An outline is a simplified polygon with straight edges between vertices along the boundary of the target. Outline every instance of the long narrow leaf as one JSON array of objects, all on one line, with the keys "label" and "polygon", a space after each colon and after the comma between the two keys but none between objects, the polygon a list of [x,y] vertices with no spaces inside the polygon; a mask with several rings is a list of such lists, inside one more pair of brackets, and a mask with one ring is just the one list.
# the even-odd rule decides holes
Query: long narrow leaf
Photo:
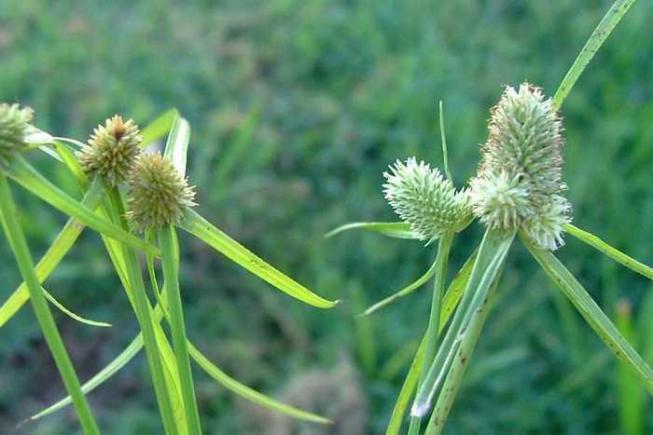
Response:
[{"label": "long narrow leaf", "polygon": [[615,326],[583,287],[561,262],[549,251],[538,249],[524,238],[524,242],[531,253],[549,277],[554,283],[574,305],[578,311],[620,361],[624,363],[634,370],[644,382],[649,391],[653,392],[653,370],[619,332]]},{"label": "long narrow leaf", "polygon": [[[64,257],[72,247],[84,228],[83,224],[71,217],[66,223],[44,255],[34,268],[40,283],[44,282],[55,269]],[[24,282],[15,290],[4,304],[0,308],[0,328],[12,318],[18,311],[29,299],[29,293]],[[100,185],[96,185],[87,191],[81,202],[84,206],[90,209],[95,209],[100,202],[103,192],[103,190]]]},{"label": "long narrow leaf", "polygon": [[41,287],[41,289],[45,297],[51,304],[57,308],[66,315],[74,320],[86,325],[98,327],[110,327],[113,326],[109,323],[96,321],[85,318],[75,313],[66,307],[61,303],[49,292],[45,288]]},{"label": "long narrow leaf", "polygon": [[427,271],[422,276],[412,283],[398,291],[367,308],[362,314],[365,315],[369,315],[391,303],[397,299],[406,296],[410,294],[428,282],[429,279],[435,274],[436,268],[436,262],[434,261]]},{"label": "long narrow leaf", "polygon": [[270,398],[238,382],[234,379],[230,377],[207,359],[193,344],[189,342],[189,351],[192,358],[215,380],[229,390],[244,398],[265,408],[277,411],[297,419],[319,423],[331,423],[330,420],[321,416],[295,408]]},{"label": "long narrow leaf", "polygon": [[[86,225],[107,236],[113,238],[131,246],[153,254],[159,253],[155,248],[111,223],[98,217],[94,212],[66,194],[51,183],[39,173],[26,161],[21,157],[14,159],[7,171],[7,175],[26,189],[46,202],[70,216],[78,219]],[[101,182],[97,178],[95,182]]]},{"label": "long narrow leaf", "polygon": [[[143,346],[142,335],[138,334],[136,338],[113,360],[99,372],[81,386],[84,394],[89,393],[109,379],[132,360],[139,352]],[[26,419],[26,421],[31,421],[39,419],[51,414],[65,407],[71,403],[71,398],[68,396],[50,406]]]},{"label": "long narrow leaf", "polygon": [[170,160],[183,178],[186,175],[187,155],[190,139],[191,132],[189,123],[184,119],[180,117],[177,117],[171,129],[165,149],[164,156]]},{"label": "long narrow leaf", "polygon": [[381,234],[392,238],[409,239],[419,239],[410,229],[408,225],[402,222],[353,222],[336,228],[325,234],[325,238],[329,238],[348,230],[360,229]]},{"label": "long narrow leaf", "polygon": [[653,280],[653,269],[613,247],[595,235],[570,224],[564,226],[564,231],[586,244],[596,249],[608,257],[612,259],[635,272]]},{"label": "long narrow leaf", "polygon": [[193,210],[187,208],[185,218],[180,225],[181,228],[200,239],[234,262],[290,296],[310,305],[320,308],[332,308],[337,302],[329,301],[314,293],[276,269],[207,221]]},{"label": "long narrow leaf", "polygon": [[564,100],[572,89],[580,76],[583,72],[594,56],[614,29],[636,0],[616,0],[596,27],[559,86],[553,98],[554,107],[559,110]]}]

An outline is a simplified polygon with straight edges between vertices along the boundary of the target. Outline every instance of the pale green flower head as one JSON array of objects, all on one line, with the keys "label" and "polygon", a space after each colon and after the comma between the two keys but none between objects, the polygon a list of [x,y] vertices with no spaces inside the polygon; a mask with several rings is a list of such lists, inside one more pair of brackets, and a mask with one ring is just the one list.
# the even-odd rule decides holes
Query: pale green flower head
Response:
[{"label": "pale green flower head", "polygon": [[451,181],[442,176],[438,169],[432,168],[425,162],[419,162],[413,157],[404,162],[398,160],[384,175],[387,182],[383,185],[385,197],[395,212],[403,221],[407,223],[420,240],[431,240],[451,231],[456,232],[464,228],[471,220],[471,206],[467,190],[456,191]]},{"label": "pale green flower head", "polygon": [[0,106],[0,168],[7,166],[15,155],[26,148],[25,139],[24,139],[27,128],[33,117],[33,110],[27,106],[22,108],[17,104],[11,104],[2,103]]},{"label": "pale green flower head", "polygon": [[115,115],[105,121],[104,125],[100,124],[95,129],[86,146],[77,154],[83,170],[90,175],[100,175],[111,187],[125,181],[141,151],[140,146],[142,139],[138,126],[131,119],[124,121],[120,115]]},{"label": "pale green flower head", "polygon": [[562,179],[562,161],[561,150],[564,142],[562,120],[553,107],[552,100],[545,98],[541,89],[524,82],[518,89],[507,87],[496,106],[492,109],[487,142],[482,147],[482,160],[477,174],[470,183],[474,214],[487,226],[493,229],[509,231],[520,230],[541,248],[554,250],[563,244],[562,233],[564,225],[571,221],[571,206],[563,194],[567,188]]},{"label": "pale green flower head", "polygon": [[128,179],[128,208],[127,217],[137,230],[142,231],[161,228],[170,225],[178,224],[183,217],[185,208],[197,205],[193,202],[195,194],[194,189],[188,185],[187,180],[180,175],[170,160],[157,153],[142,154],[136,161]]}]

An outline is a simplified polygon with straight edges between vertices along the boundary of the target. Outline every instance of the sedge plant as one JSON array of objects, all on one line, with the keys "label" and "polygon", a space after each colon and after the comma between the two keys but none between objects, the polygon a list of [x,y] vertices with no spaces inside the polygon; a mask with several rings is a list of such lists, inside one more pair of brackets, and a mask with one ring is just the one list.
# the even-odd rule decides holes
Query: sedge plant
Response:
[{"label": "sedge plant", "polygon": [[[385,175],[384,194],[390,205],[400,218],[401,222],[359,222],[338,227],[326,236],[332,236],[346,230],[360,228],[392,237],[431,242],[438,240],[438,251],[434,262],[424,275],[408,286],[368,308],[363,314],[368,315],[417,289],[434,277],[431,312],[426,331],[408,372],[388,424],[387,434],[399,434],[407,409],[410,415],[408,434],[438,434],[442,432],[487,317],[511,246],[519,240],[550,279],[620,361],[620,369],[637,378],[640,385],[653,394],[653,370],[620,332],[626,327],[614,324],[575,277],[553,253],[564,244],[565,233],[575,237],[625,266],[649,278],[653,269],[610,246],[599,238],[571,224],[573,208],[565,195],[567,187],[562,178],[564,136],[560,107],[592,57],[634,1],[616,1],[599,24],[552,98],[547,98],[541,89],[526,82],[514,88],[507,86],[496,105],[491,109],[487,140],[481,147],[481,161],[467,188],[457,189],[439,171],[413,158],[395,163]],[[472,215],[486,230],[476,249],[456,275],[444,294],[448,258],[454,236],[470,223]],[[445,173],[449,174],[442,111],[440,117]]]},{"label": "sedge plant", "polygon": [[[209,360],[190,340],[185,325],[179,276],[180,255],[177,234],[178,227],[204,242],[229,259],[288,295],[314,307],[331,309],[337,302],[325,299],[287,276],[225,234],[194,210],[195,189],[189,185],[185,173],[191,126],[174,109],[162,115],[141,131],[133,121],[115,115],[97,127],[86,143],[70,138],[56,138],[24,122],[24,131],[17,133],[19,148],[41,150],[63,165],[76,178],[83,193],[81,200],[77,200],[57,187],[42,175],[23,157],[2,151],[2,187],[7,177],[70,217],[40,261],[30,270],[23,247],[15,242],[16,229],[11,207],[2,206],[3,220],[12,244],[19,247],[17,256],[25,280],[0,307],[0,327],[10,320],[29,299],[40,307],[37,313],[38,320],[48,306],[44,299],[49,295],[41,286],[72,248],[85,226],[98,232],[134,312],[140,331],[131,343],[108,365],[81,386],[71,367],[60,369],[70,394],[27,420],[31,421],[47,416],[71,403],[75,405],[85,433],[99,433],[85,400],[86,395],[109,379],[144,349],[164,432],[168,434],[197,434],[202,432],[191,365],[193,361],[210,377],[229,390],[259,405],[295,418],[316,423],[329,423],[328,419],[274,400],[238,382]],[[76,319],[95,326],[111,326],[105,323],[81,318],[50,296],[51,301]],[[167,134],[168,138],[163,153],[145,149]],[[52,320],[44,331],[48,344],[56,329]],[[144,279],[140,259],[141,254],[146,258],[148,280]],[[156,261],[160,264],[164,285],[158,285]],[[57,359],[62,356],[61,345],[52,352]],[[169,335],[161,321],[169,325]],[[147,291],[147,280],[154,298]]]}]

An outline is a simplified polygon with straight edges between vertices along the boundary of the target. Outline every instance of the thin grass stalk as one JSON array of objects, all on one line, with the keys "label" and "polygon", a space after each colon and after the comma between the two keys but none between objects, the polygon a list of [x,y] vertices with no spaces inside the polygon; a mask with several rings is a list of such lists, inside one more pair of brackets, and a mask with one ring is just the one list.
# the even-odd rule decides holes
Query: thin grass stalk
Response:
[{"label": "thin grass stalk", "polygon": [[[123,243],[119,243],[124,259],[125,274],[131,290],[132,303],[140,328],[156,396],[166,434],[177,434],[178,432],[171,400],[168,394],[168,388],[162,360],[161,351],[158,344],[155,328],[161,328],[152,316],[152,309],[145,288],[137,255],[133,249]],[[120,225],[126,229],[127,225],[124,219],[124,208],[119,194],[116,189],[110,189],[109,194],[110,204],[121,219]]]},{"label": "thin grass stalk", "polygon": [[[424,381],[430,363],[434,358],[436,353],[438,340],[438,332],[440,321],[440,314],[443,296],[445,289],[449,255],[454,236],[454,234],[449,232],[443,235],[439,242],[438,251],[435,262],[436,265],[430,315],[426,335],[426,342],[421,370],[417,388],[421,386]],[[420,431],[421,423],[422,418],[411,416],[410,421],[408,435],[418,435]]]},{"label": "thin grass stalk", "polygon": [[181,385],[181,392],[188,424],[189,434],[194,435],[201,434],[201,427],[195,394],[192,373],[190,363],[178,277],[179,262],[177,253],[178,247],[175,230],[173,225],[157,230],[161,254],[161,262],[164,278],[164,284],[167,291],[173,346]]},{"label": "thin grass stalk", "polygon": [[469,324],[464,340],[462,342],[452,366],[443,385],[442,391],[437,400],[425,431],[425,435],[439,435],[443,430],[449,413],[456,397],[473,352],[479,340],[484,325],[491,307],[491,301],[501,276],[500,270],[482,305],[476,310],[472,319]]},{"label": "thin grass stalk", "polygon": [[71,397],[85,435],[99,435],[99,429],[91,410],[82,392],[79,380],[55,323],[47,302],[42,292],[39,280],[35,271],[33,262],[26,239],[19,222],[18,213],[5,175],[0,172],[0,212],[2,216],[3,226],[23,278],[27,286],[34,311],[41,330],[66,388]]}]

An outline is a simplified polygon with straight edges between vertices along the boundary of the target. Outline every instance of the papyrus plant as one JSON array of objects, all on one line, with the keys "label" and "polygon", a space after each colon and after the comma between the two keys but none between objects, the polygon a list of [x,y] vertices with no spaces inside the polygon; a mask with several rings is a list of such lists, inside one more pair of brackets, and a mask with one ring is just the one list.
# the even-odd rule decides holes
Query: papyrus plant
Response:
[{"label": "papyrus plant", "polygon": [[[564,233],[570,234],[624,265],[649,278],[653,278],[653,269],[627,256],[589,233],[571,225],[572,207],[564,195],[567,188],[562,179],[563,145],[564,141],[560,106],[591,58],[634,1],[616,1],[594,32],[552,99],[546,98],[540,89],[526,82],[515,88],[507,87],[491,113],[487,140],[481,147],[481,160],[477,172],[469,181],[469,200],[474,215],[486,231],[477,248],[454,278],[443,297],[447,260],[454,235],[464,227],[462,218],[458,226],[448,217],[465,215],[466,201],[451,201],[466,194],[467,190],[456,191],[438,172],[412,158],[394,165],[386,176],[385,195],[402,222],[352,223],[336,229],[329,236],[351,228],[361,228],[393,237],[440,241],[436,259],[427,272],[412,284],[369,308],[364,314],[369,314],[422,286],[433,277],[435,282],[428,326],[399,395],[386,434],[398,434],[411,401],[408,434],[420,434],[423,419],[429,421],[423,431],[428,434],[441,433],[490,309],[510,247],[517,240],[521,241],[552,282],[566,297],[625,367],[630,367],[649,391],[653,393],[653,370],[628,342],[579,282],[552,252],[562,246]],[[443,134],[443,149],[447,174],[446,142]]]},{"label": "papyrus plant", "polygon": [[[85,433],[99,433],[84,396],[114,375],[144,348],[165,434],[201,434],[200,414],[196,402],[190,364],[192,359],[207,374],[223,386],[250,401],[299,419],[320,423],[329,422],[323,417],[286,405],[253,390],[230,377],[208,359],[191,342],[185,329],[179,275],[179,249],[176,230],[180,228],[207,244],[229,259],[288,295],[314,307],[331,309],[336,303],[321,297],[279,271],[218,229],[194,210],[194,191],[186,179],[186,159],[190,138],[190,125],[173,110],[162,115],[141,131],[133,121],[115,115],[97,127],[87,143],[68,138],[56,138],[28,124],[30,112],[11,106],[2,106],[11,117],[22,116],[23,132],[8,128],[17,139],[15,148],[2,148],[3,164],[0,168],[0,188],[3,222],[12,245],[17,245],[16,256],[25,280],[0,308],[0,327],[10,320],[28,299],[32,300],[38,319],[49,316],[50,321],[41,326],[49,345],[58,339],[52,355],[68,363],[59,366],[70,395],[28,419],[40,419],[74,402]],[[66,355],[45,301],[46,296],[59,308],[66,309],[41,287],[74,244],[85,226],[96,230],[100,235],[140,326],[140,333],[111,363],[81,386]],[[39,262],[33,267],[22,236],[8,192],[7,178],[71,217]],[[19,153],[37,148],[65,166],[77,180],[83,192],[81,200],[75,199],[47,180]],[[168,133],[168,139],[163,153],[145,150]],[[96,326],[111,326],[106,323],[91,321],[66,310],[67,314],[82,322]],[[142,254],[146,260],[147,281],[143,276],[139,259]],[[157,262],[162,270],[163,285],[159,285]],[[163,319],[171,326],[169,335],[161,323]],[[154,297],[148,296],[146,281]]]}]

